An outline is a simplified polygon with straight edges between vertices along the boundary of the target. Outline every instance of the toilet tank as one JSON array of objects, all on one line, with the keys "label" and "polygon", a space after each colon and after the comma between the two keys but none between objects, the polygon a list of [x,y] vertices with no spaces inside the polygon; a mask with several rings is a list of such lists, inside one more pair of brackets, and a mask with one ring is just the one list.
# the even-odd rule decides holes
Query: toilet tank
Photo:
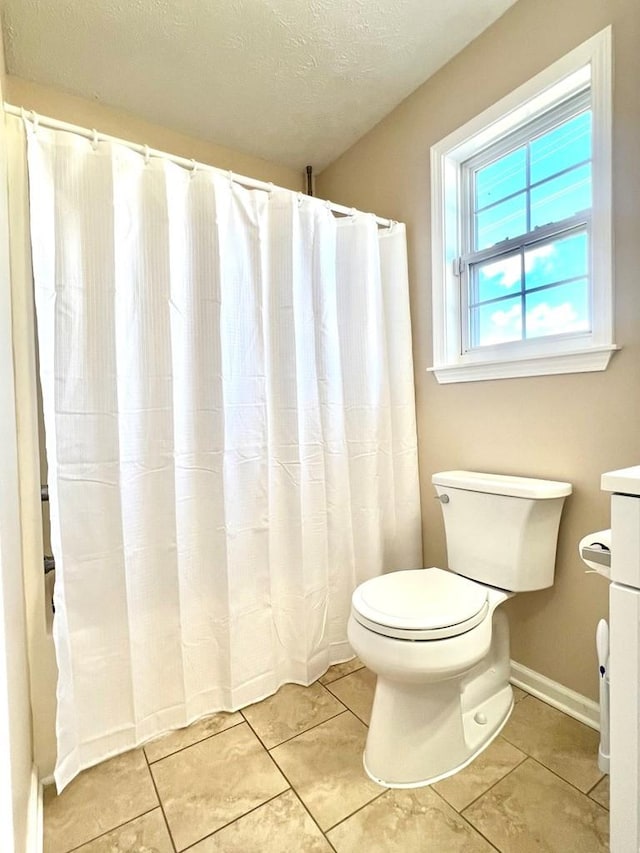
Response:
[{"label": "toilet tank", "polygon": [[570,483],[465,471],[449,471],[433,474],[432,481],[441,503],[445,527],[449,570],[489,585],[516,592],[542,589],[553,585],[559,523],[565,497],[573,491]]}]

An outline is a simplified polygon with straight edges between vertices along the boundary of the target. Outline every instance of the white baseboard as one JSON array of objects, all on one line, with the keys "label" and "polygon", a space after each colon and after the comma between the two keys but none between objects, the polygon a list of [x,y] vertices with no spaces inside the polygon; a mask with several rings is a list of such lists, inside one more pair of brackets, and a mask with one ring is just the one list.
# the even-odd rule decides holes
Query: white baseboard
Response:
[{"label": "white baseboard", "polygon": [[43,849],[43,790],[42,785],[38,778],[38,771],[34,764],[32,768],[28,812],[27,834],[26,845],[26,853],[42,853]]},{"label": "white baseboard", "polygon": [[600,726],[600,716],[598,703],[512,660],[511,665],[511,683],[594,729],[599,730]]}]

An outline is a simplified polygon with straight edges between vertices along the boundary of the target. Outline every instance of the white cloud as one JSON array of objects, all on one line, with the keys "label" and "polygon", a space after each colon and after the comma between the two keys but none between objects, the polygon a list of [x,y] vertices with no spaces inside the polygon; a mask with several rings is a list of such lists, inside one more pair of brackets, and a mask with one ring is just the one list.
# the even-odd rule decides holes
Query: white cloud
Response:
[{"label": "white cloud", "polygon": [[538,247],[534,249],[527,250],[525,254],[525,272],[530,272],[533,268],[535,264],[542,260],[546,260],[545,268],[548,268],[552,266],[551,261],[556,252],[556,248],[554,244],[550,243]]},{"label": "white cloud", "polygon": [[499,328],[506,328],[520,322],[521,314],[521,305],[517,304],[508,310],[498,310],[491,315],[491,321],[493,325]]},{"label": "white cloud", "polygon": [[506,310],[500,309],[492,313],[490,317],[488,326],[490,330],[489,332],[485,326],[481,335],[480,345],[484,346],[520,340],[521,338],[521,304],[519,303]]},{"label": "white cloud", "polygon": [[526,322],[529,335],[540,336],[587,330],[589,326],[587,317],[579,317],[574,307],[568,301],[559,305],[552,307],[546,303],[541,303],[535,306],[532,310],[527,312]]},{"label": "white cloud", "polygon": [[[526,313],[526,324],[528,337],[535,337],[589,330],[589,319],[579,315],[574,306],[569,302],[565,302],[553,307],[546,303],[540,303]],[[507,310],[500,309],[493,312],[483,326],[480,345],[485,346],[520,340],[522,336],[521,307],[519,302]]]},{"label": "white cloud", "polygon": [[520,283],[521,265],[521,259],[520,255],[512,255],[482,267],[482,272],[484,276],[491,279],[499,277],[499,280],[493,283],[508,289]]},{"label": "white cloud", "polygon": [[[521,257],[519,253],[496,261],[482,267],[483,275],[489,278],[499,277],[499,281],[493,282],[502,288],[509,289],[520,284],[521,272]],[[546,269],[551,266],[556,250],[554,244],[550,243],[526,251],[524,263],[525,273],[530,273],[538,262],[545,261]]]}]

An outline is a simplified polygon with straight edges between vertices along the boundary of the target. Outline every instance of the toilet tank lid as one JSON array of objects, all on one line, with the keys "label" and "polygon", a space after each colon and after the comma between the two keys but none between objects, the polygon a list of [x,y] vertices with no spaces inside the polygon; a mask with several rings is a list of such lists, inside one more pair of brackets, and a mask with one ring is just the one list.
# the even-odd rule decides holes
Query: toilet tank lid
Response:
[{"label": "toilet tank lid", "polygon": [[539,500],[558,498],[571,494],[572,487],[571,483],[515,476],[503,475],[458,470],[435,473],[432,477],[432,483],[435,485],[464,490],[482,492],[492,494]]}]

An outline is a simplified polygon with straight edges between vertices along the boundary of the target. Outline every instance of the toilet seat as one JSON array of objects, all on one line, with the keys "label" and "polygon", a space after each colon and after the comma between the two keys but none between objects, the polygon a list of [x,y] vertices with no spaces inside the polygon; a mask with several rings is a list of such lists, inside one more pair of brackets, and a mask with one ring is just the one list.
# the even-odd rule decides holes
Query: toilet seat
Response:
[{"label": "toilet seat", "polygon": [[354,618],[363,626],[379,634],[390,637],[411,640],[435,640],[458,636],[479,625],[485,618],[489,609],[487,588],[455,573],[435,568],[394,572],[370,579],[358,587],[352,596],[352,610]]}]

